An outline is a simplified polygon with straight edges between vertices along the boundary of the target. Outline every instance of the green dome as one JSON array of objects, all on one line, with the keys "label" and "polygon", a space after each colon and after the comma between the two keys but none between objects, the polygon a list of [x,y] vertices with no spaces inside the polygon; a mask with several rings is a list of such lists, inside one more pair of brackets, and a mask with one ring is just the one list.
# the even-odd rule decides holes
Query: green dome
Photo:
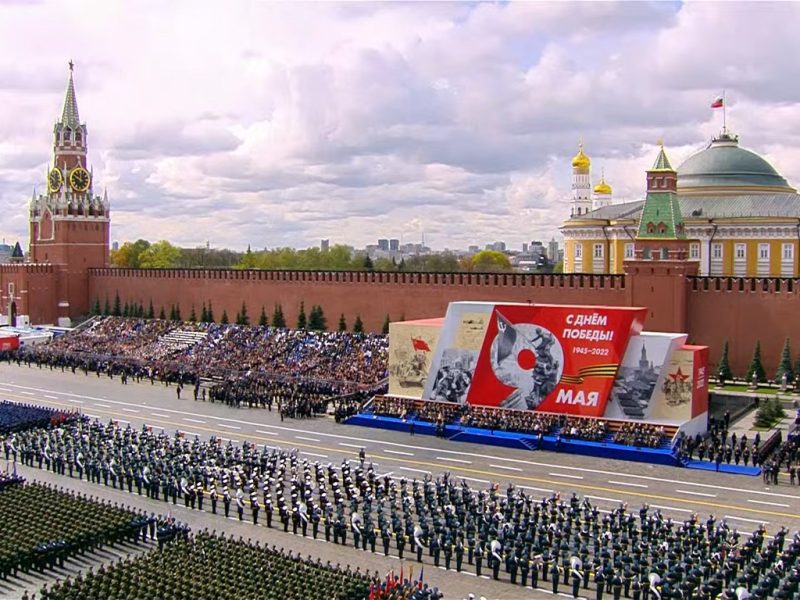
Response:
[{"label": "green dome", "polygon": [[775,187],[787,191],[794,191],[786,180],[763,158],[751,151],[739,147],[737,137],[725,134],[714,139],[708,147],[689,157],[678,169],[678,187],[680,191],[695,188],[723,187],[730,188],[746,188],[752,193],[754,187],[770,188],[764,191],[775,191]]}]

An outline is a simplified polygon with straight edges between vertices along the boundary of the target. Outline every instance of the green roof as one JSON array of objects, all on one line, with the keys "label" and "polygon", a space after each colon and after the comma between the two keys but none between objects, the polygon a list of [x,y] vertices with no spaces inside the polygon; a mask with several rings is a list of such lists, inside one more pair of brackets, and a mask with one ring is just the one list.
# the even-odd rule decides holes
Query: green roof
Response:
[{"label": "green roof", "polygon": [[677,195],[673,192],[665,192],[657,191],[648,193],[642,208],[637,235],[637,239],[685,239],[684,223],[679,207]]},{"label": "green roof", "polygon": [[649,171],[674,171],[666,154],[663,145],[662,145],[656,160],[653,166]]}]

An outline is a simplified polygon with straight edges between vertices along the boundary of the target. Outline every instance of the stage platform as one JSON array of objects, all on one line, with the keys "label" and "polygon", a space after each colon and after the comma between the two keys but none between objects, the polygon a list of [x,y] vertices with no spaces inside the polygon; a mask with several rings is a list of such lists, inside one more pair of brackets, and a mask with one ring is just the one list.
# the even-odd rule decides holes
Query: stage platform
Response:
[{"label": "stage platform", "polygon": [[[716,467],[715,463],[696,460],[679,460],[668,445],[657,448],[634,447],[615,443],[609,439],[598,442],[570,439],[554,434],[544,435],[540,443],[537,435],[485,429],[449,424],[445,426],[445,436],[448,440],[525,450],[544,450],[589,456],[714,471]],[[347,424],[405,432],[409,433],[413,422],[415,435],[436,435],[436,425],[428,421],[402,419],[394,417],[375,415],[371,413],[359,413],[350,417],[345,421]],[[755,476],[761,473],[760,468],[722,463],[718,471],[724,473]]]}]

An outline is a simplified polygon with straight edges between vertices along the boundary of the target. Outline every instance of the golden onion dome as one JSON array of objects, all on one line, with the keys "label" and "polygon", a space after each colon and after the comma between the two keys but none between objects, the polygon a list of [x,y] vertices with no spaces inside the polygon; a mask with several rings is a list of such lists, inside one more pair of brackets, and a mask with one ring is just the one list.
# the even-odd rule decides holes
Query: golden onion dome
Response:
[{"label": "golden onion dome", "polygon": [[606,182],[602,177],[601,180],[594,188],[594,194],[603,194],[612,195],[612,189],[610,185]]},{"label": "golden onion dome", "polygon": [[580,144],[578,153],[574,156],[571,163],[573,167],[577,169],[588,170],[590,166],[590,160],[588,156],[584,153],[582,144]]}]

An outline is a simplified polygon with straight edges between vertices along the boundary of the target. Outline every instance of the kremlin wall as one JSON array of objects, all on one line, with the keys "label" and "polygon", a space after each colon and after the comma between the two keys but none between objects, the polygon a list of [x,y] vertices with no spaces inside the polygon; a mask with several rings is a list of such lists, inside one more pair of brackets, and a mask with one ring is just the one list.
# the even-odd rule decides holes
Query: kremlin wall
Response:
[{"label": "kremlin wall", "polygon": [[5,315],[29,315],[32,323],[69,324],[69,319],[89,314],[91,305],[120,298],[121,303],[153,304],[156,313],[178,305],[184,318],[211,303],[217,321],[225,310],[232,321],[244,302],[251,320],[256,321],[263,306],[268,314],[280,303],[289,324],[296,322],[300,304],[321,306],[331,326],[343,314],[351,326],[358,314],[368,330],[379,331],[387,315],[393,320],[441,317],[452,301],[477,301],[601,305],[649,308],[645,325],[648,331],[689,332],[689,343],[709,346],[712,373],[716,366],[724,340],[730,340],[730,364],[736,375],[744,375],[757,340],[761,342],[764,365],[774,372],[786,337],[800,350],[800,267],[800,197],[763,159],[738,146],[738,139],[726,132],[676,170],[672,168],[663,148],[647,176],[647,198],[637,203],[613,204],[610,186],[603,177],[591,196],[590,163],[582,148],[574,160],[574,213],[562,228],[566,241],[565,270],[575,270],[579,258],[584,272],[559,275],[520,274],[256,271],[193,269],[143,270],[109,268],[110,203],[107,195],[95,194],[91,168],[87,163],[87,129],[79,118],[71,70],[62,117],[54,126],[54,155],[44,194],[31,198],[29,263],[0,265],[0,310]]}]

